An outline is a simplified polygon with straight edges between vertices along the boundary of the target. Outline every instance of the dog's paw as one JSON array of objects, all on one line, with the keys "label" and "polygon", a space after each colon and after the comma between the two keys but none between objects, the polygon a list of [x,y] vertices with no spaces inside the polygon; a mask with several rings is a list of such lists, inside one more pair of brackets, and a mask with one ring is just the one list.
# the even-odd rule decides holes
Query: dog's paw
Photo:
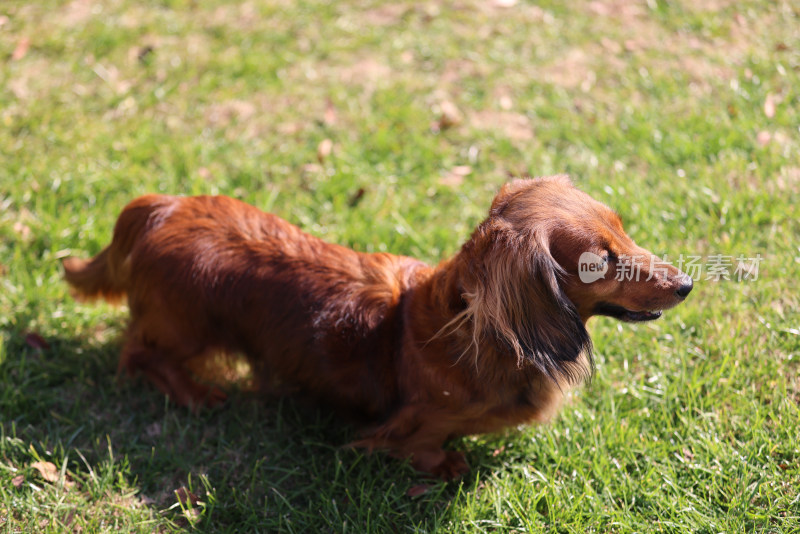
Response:
[{"label": "dog's paw", "polygon": [[189,407],[193,413],[198,413],[204,409],[214,408],[223,404],[227,399],[227,394],[222,390],[215,386],[208,386],[196,384],[190,395],[183,404]]},{"label": "dog's paw", "polygon": [[434,470],[432,474],[445,480],[452,480],[460,477],[469,470],[469,466],[463,454],[458,451],[445,451],[446,457]]},{"label": "dog's paw", "polygon": [[220,389],[216,387],[211,387],[204,400],[206,407],[215,407],[220,405],[224,403],[227,399],[227,393]]},{"label": "dog's paw", "polygon": [[412,463],[413,467],[418,470],[432,475],[447,481],[455,479],[467,472],[469,467],[462,452],[456,451],[445,451],[440,449],[436,451],[427,451],[414,453]]}]

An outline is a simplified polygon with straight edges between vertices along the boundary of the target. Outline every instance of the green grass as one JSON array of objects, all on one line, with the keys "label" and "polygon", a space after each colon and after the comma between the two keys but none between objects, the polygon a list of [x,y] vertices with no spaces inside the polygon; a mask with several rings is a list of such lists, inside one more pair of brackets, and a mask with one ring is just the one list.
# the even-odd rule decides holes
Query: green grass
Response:
[{"label": "green grass", "polygon": [[[800,131],[800,9],[790,1],[525,2],[506,7],[487,1],[407,3],[281,2],[100,1],[12,2],[0,4],[0,367],[0,532],[120,531],[287,532],[800,532]],[[356,433],[334,416],[290,399],[275,403],[238,393],[226,406],[196,415],[173,405],[144,382],[116,377],[116,361],[125,310],[73,303],[61,278],[59,257],[94,254],[108,242],[117,213],[131,199],[146,192],[229,194],[270,210],[324,238],[366,251],[386,250],[434,262],[454,252],[487,211],[492,195],[510,175],[569,173],[581,188],[620,211],[630,234],[643,246],[666,255],[763,255],[757,281],[699,281],[687,302],[653,324],[622,325],[605,318],[589,322],[599,361],[594,381],[575,391],[553,423],[456,441],[474,469],[452,484],[425,481],[405,463],[342,448]],[[464,120],[441,132],[435,127],[443,101],[455,103]],[[33,463],[54,463],[57,481],[46,481]],[[324,138],[334,141],[333,153],[319,162],[317,147]],[[174,493],[182,487],[198,498],[188,509]],[[472,170],[460,180],[447,172],[464,164]],[[406,495],[426,483],[426,494]]]}]

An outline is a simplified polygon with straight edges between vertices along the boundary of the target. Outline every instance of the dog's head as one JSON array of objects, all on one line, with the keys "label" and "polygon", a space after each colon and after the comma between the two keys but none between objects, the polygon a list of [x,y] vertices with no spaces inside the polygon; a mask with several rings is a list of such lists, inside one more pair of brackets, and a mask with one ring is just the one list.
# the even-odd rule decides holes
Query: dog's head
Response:
[{"label": "dog's head", "polygon": [[683,301],[693,287],[691,278],[633,242],[624,231],[619,217],[614,211],[577,189],[563,175],[529,180],[517,180],[504,186],[495,198],[486,221],[480,225],[462,252],[469,270],[462,278],[464,299],[478,337],[492,333],[499,342],[511,348],[521,363],[529,362],[554,379],[576,380],[591,371],[591,342],[585,327],[586,320],[595,315],[605,315],[626,321],[646,321],[658,318],[662,311]]}]

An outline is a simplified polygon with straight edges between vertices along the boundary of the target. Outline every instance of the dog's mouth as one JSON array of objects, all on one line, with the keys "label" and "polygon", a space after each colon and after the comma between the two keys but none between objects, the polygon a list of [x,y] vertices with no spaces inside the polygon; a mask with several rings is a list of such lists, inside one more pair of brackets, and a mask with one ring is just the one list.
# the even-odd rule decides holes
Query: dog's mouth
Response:
[{"label": "dog's mouth", "polygon": [[662,310],[657,310],[647,311],[649,310],[637,311],[631,310],[620,306],[607,303],[601,303],[596,306],[595,310],[596,314],[612,317],[625,322],[643,322],[658,319],[662,314]]}]

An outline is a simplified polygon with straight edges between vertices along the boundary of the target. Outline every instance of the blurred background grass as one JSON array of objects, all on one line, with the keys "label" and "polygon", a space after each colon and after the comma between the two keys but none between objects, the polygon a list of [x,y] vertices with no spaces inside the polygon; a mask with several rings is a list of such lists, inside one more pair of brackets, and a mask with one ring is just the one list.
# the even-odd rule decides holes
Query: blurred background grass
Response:
[{"label": "blurred background grass", "polygon": [[[800,335],[797,280],[800,273],[800,132],[800,7],[789,1],[548,1],[496,0],[445,2],[230,2],[94,0],[10,2],[0,4],[0,523],[4,531],[354,531],[614,531],[793,532],[800,528],[798,423]],[[474,471],[450,485],[426,481],[401,462],[338,448],[355,434],[331,415],[290,401],[268,404],[244,395],[216,411],[195,415],[171,405],[149,385],[115,378],[117,337],[124,326],[125,310],[74,304],[60,279],[59,257],[94,254],[108,242],[117,213],[130,199],[146,192],[228,194],[276,213],[316,235],[361,250],[414,255],[432,263],[454,252],[486,213],[493,194],[508,177],[562,173],[621,213],[628,231],[642,246],[667,255],[762,255],[757,281],[698,281],[690,300],[655,323],[633,326],[598,318],[590,323],[599,369],[592,383],[574,393],[561,415],[550,425],[460,441]]]}]

